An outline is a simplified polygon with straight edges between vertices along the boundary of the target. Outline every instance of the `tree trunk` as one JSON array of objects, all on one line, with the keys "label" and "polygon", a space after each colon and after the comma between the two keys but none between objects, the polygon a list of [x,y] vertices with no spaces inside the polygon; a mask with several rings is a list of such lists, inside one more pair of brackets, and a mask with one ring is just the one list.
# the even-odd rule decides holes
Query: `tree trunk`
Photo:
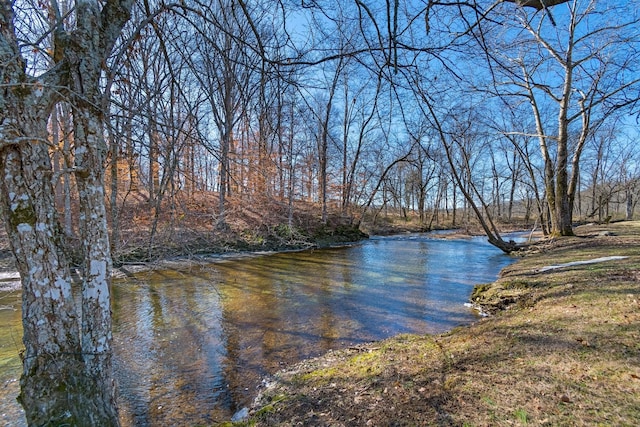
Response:
[{"label": "tree trunk", "polygon": [[[81,422],[87,425],[118,426],[119,422],[115,398],[115,386],[112,369],[110,286],[111,274],[111,257],[105,201],[104,176],[107,148],[103,132],[102,94],[100,88],[102,58],[93,38],[87,34],[76,46],[77,51],[70,58],[70,83],[74,89],[72,98],[75,145],[75,166],[80,208],[79,225],[83,259],[82,270],[81,342],[85,376],[92,380],[83,391],[90,404]],[[83,4],[84,31],[99,28],[101,13],[96,3]]]},{"label": "tree trunk", "polygon": [[120,238],[120,228],[118,202],[119,184],[120,186],[119,168],[120,146],[114,134],[111,132],[109,145],[111,158],[110,169],[110,202],[111,236],[110,240],[111,244],[111,253],[114,253],[118,250]]},{"label": "tree trunk", "polygon": [[[159,154],[158,142],[159,138],[155,122],[151,119],[148,128],[149,147],[148,150],[149,159],[148,168],[148,182],[149,204],[153,205],[156,201],[158,189],[160,187],[159,166],[158,158]],[[152,111],[149,111],[149,115],[156,114]]]},{"label": "tree trunk", "polygon": [[95,408],[86,418],[88,425],[119,425],[115,396],[115,386],[112,369],[112,341],[110,296],[111,258],[105,202],[103,157],[106,152],[106,146],[103,136],[102,123],[99,117],[85,109],[74,114],[76,142],[76,178],[79,192],[80,218],[80,231],[83,249],[82,313],[81,328],[82,352],[86,376],[94,380],[93,386],[84,392],[91,397],[91,401]]},{"label": "tree trunk", "polygon": [[[349,87],[345,81],[344,90],[344,97],[345,103],[343,116],[342,137],[342,163],[341,168],[342,176],[341,189],[342,191],[341,212],[344,217],[347,214],[349,201],[349,197],[347,187],[347,182],[348,176],[347,169],[348,153],[349,131],[351,122],[350,118],[351,114],[350,105],[347,101],[349,93],[348,91]],[[354,97],[352,104],[356,103]]]},{"label": "tree trunk", "polygon": [[[64,207],[64,229],[66,236],[73,236],[74,232],[73,227],[73,219],[71,205],[71,174],[63,174],[63,181]],[[64,166],[68,169],[71,165],[68,162],[71,142],[70,139],[70,116],[69,109],[67,104],[62,104],[61,110],[62,112],[63,122],[63,153],[65,160]]]},{"label": "tree trunk", "polygon": [[[573,208],[570,193],[568,171],[568,147],[569,131],[568,127],[569,123],[567,118],[572,86],[572,65],[569,58],[566,67],[566,71],[563,94],[562,100],[560,104],[558,122],[558,137],[555,167],[555,180],[554,197],[549,199],[552,214],[551,219],[552,228],[551,235],[569,236],[573,235],[572,220],[572,212]],[[566,55],[570,58],[570,52]]]},{"label": "tree trunk", "polygon": [[78,336],[68,332],[79,330],[79,319],[72,294],[70,270],[61,245],[64,239],[55,215],[53,187],[51,183],[51,163],[46,145],[38,142],[46,135],[46,120],[40,119],[24,121],[24,127],[33,131],[32,137],[25,135],[13,135],[27,139],[26,143],[4,149],[0,158],[2,177],[2,188],[1,193],[4,221],[23,283],[22,299],[24,352],[22,356],[23,372],[20,380],[21,392],[18,399],[24,408],[29,425],[81,425],[90,398],[86,390],[93,380],[84,373],[81,344]]},{"label": "tree trunk", "polygon": [[[25,346],[20,398],[29,425],[118,426],[111,369],[111,316],[109,304],[110,257],[104,196],[102,155],[106,150],[103,139],[100,82],[103,65],[129,15],[132,4],[129,0],[86,1],[76,0],[74,12],[74,29],[67,31],[56,4],[50,4],[54,65],[36,78],[27,74],[26,62],[21,54],[14,22],[13,2],[0,2],[0,76],[4,89],[0,91],[0,199],[6,228],[21,276],[23,288],[23,341]],[[71,277],[63,234],[57,219],[52,181],[55,177],[50,160],[47,121],[54,107],[64,97],[74,102],[75,156],[82,211],[80,218],[85,260],[81,312],[73,295]]]},{"label": "tree trunk", "polygon": [[222,228],[226,227],[225,211],[226,197],[230,179],[229,160],[229,152],[232,136],[232,129],[230,121],[231,119],[228,114],[223,128],[222,137],[220,142],[221,148],[219,171],[220,182],[219,183],[219,212],[216,226]]}]

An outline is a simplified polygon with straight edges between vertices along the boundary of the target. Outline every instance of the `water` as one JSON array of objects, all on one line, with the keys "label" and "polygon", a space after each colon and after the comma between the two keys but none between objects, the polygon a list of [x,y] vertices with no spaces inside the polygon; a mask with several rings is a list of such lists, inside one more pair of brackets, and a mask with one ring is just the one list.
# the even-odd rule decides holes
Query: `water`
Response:
[{"label": "water", "polygon": [[[352,247],[278,254],[222,262],[181,271],[173,270],[138,274],[113,284],[113,297],[115,362],[123,424],[139,426],[166,425],[205,425],[230,419],[234,412],[250,404],[263,377],[299,360],[356,344],[385,338],[401,333],[437,333],[477,320],[477,313],[464,306],[475,284],[493,281],[500,270],[513,260],[479,238],[454,240],[434,239],[427,234],[374,238]],[[0,392],[0,422],[10,426],[23,424],[16,400],[20,370],[16,337],[20,337],[19,293],[0,292],[0,306],[12,305],[13,309],[0,310],[0,379],[4,387]]]}]

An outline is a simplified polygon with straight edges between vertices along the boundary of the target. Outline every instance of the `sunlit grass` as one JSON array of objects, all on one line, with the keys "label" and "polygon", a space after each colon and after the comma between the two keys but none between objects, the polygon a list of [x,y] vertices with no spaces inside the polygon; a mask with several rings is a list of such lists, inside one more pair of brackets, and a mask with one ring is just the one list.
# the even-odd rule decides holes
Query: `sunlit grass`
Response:
[{"label": "sunlit grass", "polygon": [[[314,409],[325,424],[347,419],[362,420],[373,419],[382,424],[408,418],[417,425],[542,425],[635,425],[640,418],[640,259],[640,223],[611,224],[616,236],[599,238],[596,248],[585,246],[585,237],[568,239],[560,250],[550,247],[506,269],[501,279],[479,292],[478,297],[509,300],[497,315],[470,327],[463,327],[439,336],[402,336],[332,355],[297,367],[299,381],[292,387],[286,387],[287,374],[277,390],[288,394],[289,399],[267,416],[256,421],[258,426],[305,420],[300,412],[304,402],[320,402]],[[539,272],[541,266],[622,254],[629,258]]]}]

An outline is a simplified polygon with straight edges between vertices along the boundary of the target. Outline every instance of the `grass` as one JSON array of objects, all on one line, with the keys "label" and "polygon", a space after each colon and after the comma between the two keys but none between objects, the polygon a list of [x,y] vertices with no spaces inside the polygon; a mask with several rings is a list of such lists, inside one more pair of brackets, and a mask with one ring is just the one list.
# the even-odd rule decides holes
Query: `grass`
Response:
[{"label": "grass", "polygon": [[[640,419],[640,222],[625,222],[598,227],[581,227],[576,230],[579,237],[547,241],[531,248],[521,261],[506,268],[495,283],[483,286],[473,297],[496,314],[476,324],[436,336],[403,335],[385,341],[329,353],[321,358],[306,361],[278,374],[275,382],[261,395],[248,425],[327,425],[338,426],[393,425],[431,425],[502,426],[521,425],[634,426]],[[540,267],[622,254],[625,259],[573,266],[540,272]],[[603,230],[613,232],[614,236],[600,236]],[[259,407],[268,407],[269,411],[259,411]]]}]

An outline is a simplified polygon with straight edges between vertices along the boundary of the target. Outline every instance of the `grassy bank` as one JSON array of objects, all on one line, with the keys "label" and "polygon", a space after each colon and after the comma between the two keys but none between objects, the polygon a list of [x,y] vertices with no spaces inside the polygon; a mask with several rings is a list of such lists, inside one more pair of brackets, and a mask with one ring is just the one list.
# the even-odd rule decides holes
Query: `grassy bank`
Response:
[{"label": "grassy bank", "polygon": [[[459,328],[440,336],[401,336],[384,341],[330,353],[320,358],[306,361],[278,374],[260,397],[246,425],[330,425],[334,426],[447,425],[475,426],[538,425],[595,425],[628,426],[637,425],[640,419],[640,222],[622,222],[601,227],[585,226],[577,228],[578,237],[545,242],[531,249],[521,261],[505,269],[496,283],[478,288],[473,300],[496,314],[472,326]],[[592,260],[606,257],[624,257],[592,263],[562,264]]]}]

